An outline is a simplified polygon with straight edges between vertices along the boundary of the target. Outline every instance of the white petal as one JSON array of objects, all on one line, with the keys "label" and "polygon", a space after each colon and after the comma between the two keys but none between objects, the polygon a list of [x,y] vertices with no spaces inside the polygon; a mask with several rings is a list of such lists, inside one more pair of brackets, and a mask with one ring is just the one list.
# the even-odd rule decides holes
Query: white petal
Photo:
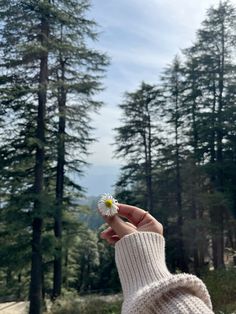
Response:
[{"label": "white petal", "polygon": [[[116,214],[117,214],[119,208],[118,207],[116,204],[118,203],[116,199],[115,200],[111,194],[103,194],[98,202],[98,209],[102,215],[107,216],[112,216]],[[111,200],[112,202],[112,203],[111,207],[107,207],[105,203],[107,200]]]}]

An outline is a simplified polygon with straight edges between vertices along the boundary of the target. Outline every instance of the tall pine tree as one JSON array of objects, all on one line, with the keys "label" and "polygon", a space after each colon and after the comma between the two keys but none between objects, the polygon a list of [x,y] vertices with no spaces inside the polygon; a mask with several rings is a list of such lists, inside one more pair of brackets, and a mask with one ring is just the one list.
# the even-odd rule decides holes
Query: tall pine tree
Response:
[{"label": "tall pine tree", "polygon": [[202,93],[202,106],[200,118],[200,129],[201,131],[199,145],[201,153],[200,157],[205,164],[205,168],[209,175],[210,179],[209,189],[211,202],[209,209],[212,227],[212,237],[213,259],[215,268],[224,267],[224,239],[225,235],[224,228],[224,222],[229,213],[227,189],[227,178],[224,164],[224,160],[228,143],[228,133],[232,131],[227,127],[228,121],[231,117],[232,109],[234,107],[235,95],[233,91],[235,84],[235,77],[234,73],[235,65],[232,60],[235,50],[235,10],[229,2],[225,1],[220,3],[217,8],[210,8],[200,30],[198,32],[197,40],[193,49],[195,50],[194,57],[200,65],[198,75]]},{"label": "tall pine tree", "polygon": [[177,219],[176,223],[178,232],[176,242],[177,247],[176,264],[181,270],[186,271],[188,270],[186,251],[184,246],[183,231],[184,218],[183,209],[182,189],[181,166],[184,155],[183,157],[184,138],[183,133],[183,87],[184,89],[183,80],[183,73],[182,66],[178,57],[175,57],[172,64],[166,68],[162,78],[163,84],[163,93],[165,101],[164,113],[166,122],[172,130],[170,136],[169,142],[170,142],[169,150],[173,152],[171,157],[171,161],[173,165],[174,173],[176,204]]},{"label": "tall pine tree", "polygon": [[[1,1],[1,55],[3,55],[1,85],[1,106],[8,121],[3,140],[3,147],[6,163],[4,169],[8,184],[4,206],[6,210],[6,218],[10,210],[21,216],[22,230],[32,237],[32,258],[30,296],[30,313],[41,313],[42,309],[43,248],[42,243],[42,236],[45,230],[50,228],[52,214],[54,218],[54,230],[57,241],[54,263],[54,296],[60,295],[61,286],[61,267],[62,249],[61,245],[63,210],[68,204],[68,195],[72,193],[74,189],[82,190],[79,185],[71,179],[75,172],[81,173],[81,166],[86,163],[85,159],[89,143],[93,140],[90,134],[91,126],[89,113],[93,110],[97,110],[101,104],[93,99],[94,94],[101,89],[100,80],[107,62],[106,56],[86,46],[87,42],[96,38],[95,23],[85,18],[85,14],[89,8],[89,1],[44,1],[17,2],[13,1]],[[53,197],[52,191],[53,187],[55,192]]]},{"label": "tall pine tree", "polygon": [[86,18],[86,14],[90,7],[90,2],[86,0],[81,1],[60,1],[61,7],[58,8],[57,3],[54,3],[54,29],[52,35],[53,48],[52,75],[51,77],[53,92],[52,96],[57,105],[56,116],[58,116],[56,126],[57,130],[55,135],[57,143],[56,190],[55,197],[54,232],[57,239],[57,248],[54,261],[54,277],[53,298],[57,297],[61,293],[62,273],[62,250],[61,243],[63,224],[63,213],[68,197],[72,187],[80,190],[81,188],[72,178],[71,173],[77,172],[80,174],[82,170],[82,166],[86,164],[86,158],[88,151],[88,146],[93,140],[91,133],[90,112],[95,111],[100,107],[101,103],[94,100],[93,96],[101,89],[101,80],[105,67],[108,63],[107,57],[103,54],[95,50],[88,47],[87,40],[95,40],[97,36],[95,22]]},{"label": "tall pine tree", "polygon": [[158,148],[161,144],[160,132],[161,128],[157,121],[156,122],[157,113],[160,109],[161,103],[160,98],[160,93],[157,87],[144,83],[142,83],[139,89],[133,93],[126,93],[124,101],[119,107],[123,110],[122,126],[116,129],[117,134],[115,139],[117,144],[116,155],[117,156],[125,158],[126,164],[121,168],[122,173],[120,181],[117,185],[134,187],[140,185],[144,187],[144,199],[140,201],[140,206],[148,209],[150,213],[155,214],[153,202],[153,176],[154,178],[153,168],[157,153]]}]

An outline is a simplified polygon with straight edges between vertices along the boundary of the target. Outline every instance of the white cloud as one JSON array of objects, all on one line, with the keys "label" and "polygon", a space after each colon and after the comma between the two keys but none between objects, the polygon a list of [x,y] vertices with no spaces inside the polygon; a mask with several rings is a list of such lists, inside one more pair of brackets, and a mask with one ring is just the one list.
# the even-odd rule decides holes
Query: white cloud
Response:
[{"label": "white cloud", "polygon": [[157,51],[151,51],[143,46],[133,48],[133,46],[126,50],[119,49],[121,50],[114,50],[110,49],[109,51],[112,57],[113,62],[117,62],[130,65],[132,64],[138,66],[146,67],[151,68],[155,67],[160,69],[168,60],[168,57],[164,55],[158,56],[158,55]]},{"label": "white cloud", "polygon": [[[91,16],[100,24],[102,32],[99,40],[94,46],[101,51],[107,51],[112,59],[112,63],[108,70],[104,83],[107,88],[99,97],[107,104],[101,111],[100,116],[94,116],[94,126],[97,128],[96,135],[100,140],[91,147],[92,154],[88,160],[95,165],[103,166],[116,165],[120,162],[113,158],[113,149],[110,144],[114,142],[112,129],[119,125],[120,110],[117,106],[122,100],[122,96],[125,91],[131,91],[137,88],[141,81],[144,80],[151,83],[158,82],[158,76],[163,68],[172,61],[175,54],[180,52],[180,49],[187,48],[195,39],[195,34],[206,15],[206,10],[212,5],[218,5],[219,0],[109,0],[93,0],[94,7],[91,12]],[[232,3],[236,4],[236,0],[233,0]]]},{"label": "white cloud", "polygon": [[207,8],[213,4],[218,4],[218,0],[164,0],[149,0],[145,2],[142,0],[105,0],[107,1],[94,0],[94,10],[92,15],[100,24],[103,29],[103,33],[100,39],[96,44],[99,49],[107,51],[111,58],[111,65],[108,70],[107,77],[104,81],[107,90],[99,96],[108,104],[113,106],[119,103],[125,90],[135,88],[143,80],[150,82],[158,82],[158,76],[161,71],[181,49],[188,47],[194,40],[196,31],[204,17]]},{"label": "white cloud", "polygon": [[114,143],[114,136],[115,132],[112,130],[120,125],[121,110],[117,107],[105,106],[100,110],[100,115],[93,115],[93,125],[96,129],[96,135],[97,141],[90,147],[90,151],[92,154],[88,157],[88,162],[101,166],[102,165],[119,165],[120,161],[114,158],[114,148],[111,143]]}]

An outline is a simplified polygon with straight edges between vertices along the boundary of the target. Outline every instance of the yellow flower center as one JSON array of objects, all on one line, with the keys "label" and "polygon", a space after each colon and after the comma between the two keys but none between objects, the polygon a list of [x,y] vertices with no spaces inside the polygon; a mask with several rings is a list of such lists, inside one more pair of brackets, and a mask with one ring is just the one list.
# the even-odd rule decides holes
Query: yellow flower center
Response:
[{"label": "yellow flower center", "polygon": [[105,200],[105,202],[104,202],[106,206],[106,207],[111,208],[112,206],[112,202],[113,204],[112,200],[108,199],[109,200]]}]

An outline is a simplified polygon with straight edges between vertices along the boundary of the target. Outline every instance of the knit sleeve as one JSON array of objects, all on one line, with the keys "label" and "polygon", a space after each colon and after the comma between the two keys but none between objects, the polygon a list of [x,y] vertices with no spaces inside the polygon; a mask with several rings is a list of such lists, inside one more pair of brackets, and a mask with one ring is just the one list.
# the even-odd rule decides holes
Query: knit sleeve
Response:
[{"label": "knit sleeve", "polygon": [[122,314],[168,314],[191,314],[199,314],[201,313],[212,314],[212,307],[209,294],[205,286],[201,280],[195,276],[188,274],[182,274],[174,275],[169,272],[166,266],[165,259],[165,242],[163,237],[157,233],[147,232],[137,232],[124,237],[116,243],[115,248],[116,263],[121,283],[124,296],[124,300],[122,308]]}]

